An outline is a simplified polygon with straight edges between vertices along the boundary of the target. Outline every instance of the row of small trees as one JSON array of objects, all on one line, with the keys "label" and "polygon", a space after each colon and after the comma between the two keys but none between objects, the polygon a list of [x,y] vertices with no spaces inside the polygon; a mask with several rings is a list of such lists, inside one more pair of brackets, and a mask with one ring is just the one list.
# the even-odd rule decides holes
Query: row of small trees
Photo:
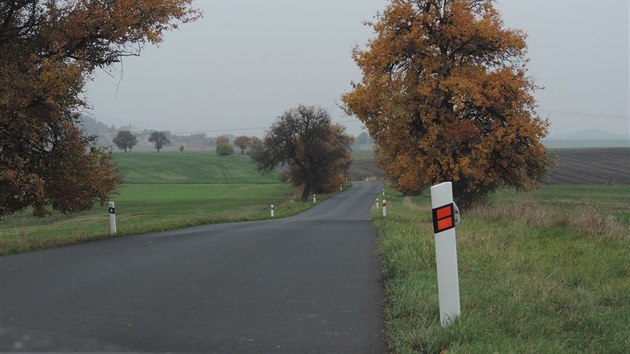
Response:
[{"label": "row of small trees", "polygon": [[[132,150],[137,143],[137,136],[126,130],[122,130],[118,132],[116,137],[112,140],[115,145],[120,149],[125,151],[125,153]],[[163,147],[170,144],[170,141],[167,136],[165,132],[159,131],[153,131],[149,137],[148,141],[154,143],[157,150],[159,153]]]},{"label": "row of small trees", "polygon": [[[246,150],[259,145],[263,142],[261,139],[257,137],[240,136],[235,138],[232,146],[227,136],[220,136],[216,138],[216,153],[221,156],[230,155],[234,153],[233,145],[239,148],[241,149],[241,154],[244,154]],[[137,136],[130,131],[126,130],[120,130],[112,141],[120,150],[124,150],[125,153],[132,151],[133,148],[138,142]],[[156,149],[159,153],[163,148],[165,146],[172,144],[166,132],[160,131],[153,131],[147,141],[154,143]],[[180,146],[179,150],[183,152],[184,147]]]}]

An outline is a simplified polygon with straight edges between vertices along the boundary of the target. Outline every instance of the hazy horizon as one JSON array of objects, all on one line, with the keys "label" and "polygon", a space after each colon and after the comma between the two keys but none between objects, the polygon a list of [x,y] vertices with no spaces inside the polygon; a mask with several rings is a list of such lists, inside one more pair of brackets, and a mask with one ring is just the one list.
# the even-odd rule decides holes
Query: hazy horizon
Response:
[{"label": "hazy horizon", "polygon": [[[168,130],[176,134],[203,132],[213,135],[230,132],[236,135],[261,135],[279,115],[298,104],[317,105],[328,109],[334,121],[347,125],[349,133],[356,135],[362,130],[361,121],[345,115],[338,106],[341,94],[351,89],[350,81],[360,81],[361,75],[350,55],[354,45],[364,46],[373,33],[363,22],[370,20],[389,3],[383,0],[345,1],[209,1],[194,1],[205,17],[166,34],[163,45],[145,47],[140,57],[127,58],[110,73],[99,71],[87,86],[86,95],[93,109],[83,112],[108,125],[122,126],[131,124],[141,129]],[[549,138],[594,129],[628,138],[628,1],[499,1],[495,4],[501,13],[506,27],[521,29],[528,33],[529,73],[538,85],[546,88],[535,93],[540,114],[551,119]]]}]

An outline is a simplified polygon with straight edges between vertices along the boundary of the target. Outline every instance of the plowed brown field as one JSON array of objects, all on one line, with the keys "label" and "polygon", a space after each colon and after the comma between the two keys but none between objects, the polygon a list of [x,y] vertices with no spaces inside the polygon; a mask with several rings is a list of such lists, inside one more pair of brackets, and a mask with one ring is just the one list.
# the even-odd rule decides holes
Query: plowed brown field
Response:
[{"label": "plowed brown field", "polygon": [[552,172],[551,178],[543,183],[556,184],[630,184],[630,149],[626,148],[596,148],[592,149],[562,149],[552,150],[558,159],[556,168]]},{"label": "plowed brown field", "polygon": [[[584,148],[582,149],[559,149],[551,150],[558,158],[557,165],[551,173],[551,177],[543,182],[547,184],[630,184],[630,148]],[[359,160],[350,165],[349,176],[351,180],[362,180],[368,177],[383,178],[383,171],[376,167],[373,160]]]}]

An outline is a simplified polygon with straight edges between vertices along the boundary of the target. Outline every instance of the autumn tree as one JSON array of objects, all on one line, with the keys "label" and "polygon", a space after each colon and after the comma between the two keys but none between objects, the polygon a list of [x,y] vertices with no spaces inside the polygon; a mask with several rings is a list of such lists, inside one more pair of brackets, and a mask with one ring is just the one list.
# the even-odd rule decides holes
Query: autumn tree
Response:
[{"label": "autumn tree", "polygon": [[346,134],[344,127],[332,123],[329,115],[324,109],[301,105],[286,112],[276,120],[263,139],[262,149],[253,156],[257,164],[258,172],[267,173],[273,171],[280,166],[285,166],[289,174],[289,179],[295,187],[303,187],[301,199],[306,202],[311,193],[330,192],[336,190],[342,182],[346,171],[351,161],[349,146],[353,141],[352,137]]},{"label": "autumn tree", "polygon": [[137,145],[137,137],[129,131],[123,130],[118,132],[116,137],[112,140],[115,145],[120,149],[125,151],[125,153],[132,150],[133,146]]},{"label": "autumn tree", "polygon": [[221,136],[216,137],[216,145],[225,145],[230,144],[229,139],[227,136],[223,135]]},{"label": "autumn tree", "polygon": [[155,131],[153,132],[152,132],[148,140],[149,142],[153,142],[158,152],[160,152],[163,147],[170,144],[170,141],[167,136],[166,132],[160,131]]},{"label": "autumn tree", "polygon": [[239,136],[234,139],[234,145],[241,149],[241,154],[244,154],[245,150],[250,147],[250,143],[251,143],[250,137],[244,136]]},{"label": "autumn tree", "polygon": [[228,137],[226,136],[220,136],[216,138],[216,153],[221,156],[225,156],[230,155],[234,153],[234,149],[232,145],[231,145]]},{"label": "autumn tree", "polygon": [[137,55],[146,43],[160,43],[164,31],[176,27],[178,23],[194,19],[199,15],[190,6],[191,0],[88,1],[84,0],[8,0],[0,2],[0,217],[31,207],[36,215],[45,215],[50,207],[65,213],[88,209],[98,202],[105,202],[121,182],[111,161],[111,151],[91,148],[95,138],[82,136],[77,111],[87,106],[83,96],[85,82],[90,79],[96,69],[109,67],[126,56]]},{"label": "autumn tree", "polygon": [[502,187],[514,187],[519,190],[529,190],[536,186],[538,180],[544,177],[550,165],[546,150],[539,140],[547,134],[548,121],[537,114],[533,92],[536,86],[527,75],[525,35],[522,31],[504,28],[499,14],[490,0],[394,0],[371,26],[376,34],[364,50],[356,48],[352,56],[364,75],[360,83],[353,83],[353,90],[342,97],[347,112],[356,115],[364,124],[375,141],[378,161],[384,167],[398,190],[408,194],[416,194],[429,185],[445,181],[453,181],[455,199],[464,206],[473,203],[492,191]]}]

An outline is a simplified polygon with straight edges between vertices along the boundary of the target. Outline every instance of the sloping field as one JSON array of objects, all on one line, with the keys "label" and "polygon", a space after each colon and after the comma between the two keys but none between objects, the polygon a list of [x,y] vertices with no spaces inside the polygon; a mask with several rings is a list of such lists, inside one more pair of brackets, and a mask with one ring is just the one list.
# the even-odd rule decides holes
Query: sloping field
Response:
[{"label": "sloping field", "polygon": [[[256,172],[254,162],[246,156],[237,155],[227,156],[218,156],[212,153],[146,152],[148,153],[114,153],[113,159],[123,177],[125,182],[111,200],[116,203],[116,215],[118,226],[118,235],[140,234],[202,224],[264,219],[269,218],[269,205],[274,204],[276,217],[292,215],[311,207],[313,203],[302,203],[293,199],[293,188],[288,184],[280,182],[275,174],[261,175]],[[33,218],[31,209],[0,219],[0,255],[16,253],[77,243],[109,237],[109,218],[107,205],[96,205],[90,210],[66,216],[55,211],[45,218]],[[323,201],[331,195],[318,195],[318,201]]]},{"label": "sloping field", "polygon": [[557,166],[553,171],[550,179],[544,183],[553,184],[630,184],[630,148],[599,148],[597,149],[562,149],[552,150],[558,158]]},{"label": "sloping field", "polygon": [[158,184],[162,183],[171,184],[205,184],[209,183],[216,184],[274,184],[279,182],[275,174],[259,175],[255,169],[255,162],[246,155],[219,156],[209,152],[159,152],[132,152],[130,153],[114,153],[113,159],[123,177],[125,184]]}]

